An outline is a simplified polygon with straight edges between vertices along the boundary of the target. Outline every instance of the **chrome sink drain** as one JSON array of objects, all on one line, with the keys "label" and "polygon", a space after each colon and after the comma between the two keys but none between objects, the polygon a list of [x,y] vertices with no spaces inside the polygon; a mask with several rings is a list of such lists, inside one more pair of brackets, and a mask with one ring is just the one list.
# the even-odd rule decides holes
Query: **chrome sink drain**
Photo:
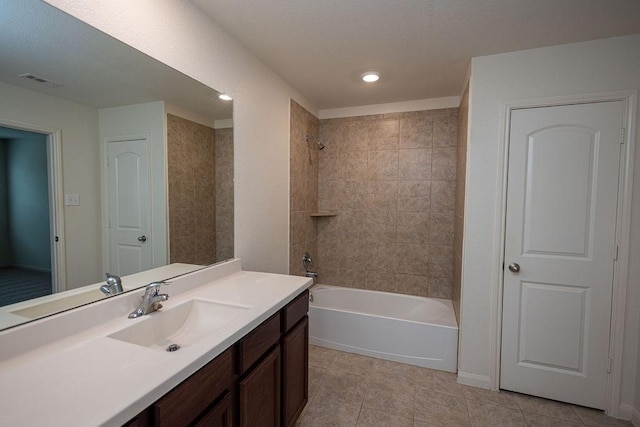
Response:
[{"label": "chrome sink drain", "polygon": [[174,352],[180,349],[180,346],[177,344],[171,344],[167,347],[166,351],[169,352]]}]

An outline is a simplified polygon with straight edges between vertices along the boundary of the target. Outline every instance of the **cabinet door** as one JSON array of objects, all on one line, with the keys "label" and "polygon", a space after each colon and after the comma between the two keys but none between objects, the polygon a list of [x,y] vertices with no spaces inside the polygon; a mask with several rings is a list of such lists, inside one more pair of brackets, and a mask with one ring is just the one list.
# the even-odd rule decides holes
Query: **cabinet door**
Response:
[{"label": "cabinet door", "polygon": [[288,427],[293,426],[304,408],[308,400],[308,318],[306,315],[291,331],[284,336],[282,342],[283,364],[283,426]]},{"label": "cabinet door", "polygon": [[225,397],[205,414],[194,426],[197,427],[232,427],[233,425],[232,419],[233,409],[233,402],[232,393],[227,393]]},{"label": "cabinet door", "polygon": [[280,349],[278,345],[253,369],[245,379],[240,382],[240,401],[239,406],[240,412],[239,421],[241,427],[279,427],[280,423],[280,408],[281,402],[280,379],[281,372],[280,365],[281,361],[280,354]]}]

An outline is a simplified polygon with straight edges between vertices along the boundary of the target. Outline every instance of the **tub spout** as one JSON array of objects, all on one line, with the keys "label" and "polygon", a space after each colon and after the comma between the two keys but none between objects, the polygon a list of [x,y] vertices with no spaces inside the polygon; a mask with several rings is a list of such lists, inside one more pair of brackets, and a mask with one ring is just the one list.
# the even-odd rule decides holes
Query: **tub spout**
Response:
[{"label": "tub spout", "polygon": [[305,271],[305,277],[312,278],[317,278],[319,273],[310,271]]}]

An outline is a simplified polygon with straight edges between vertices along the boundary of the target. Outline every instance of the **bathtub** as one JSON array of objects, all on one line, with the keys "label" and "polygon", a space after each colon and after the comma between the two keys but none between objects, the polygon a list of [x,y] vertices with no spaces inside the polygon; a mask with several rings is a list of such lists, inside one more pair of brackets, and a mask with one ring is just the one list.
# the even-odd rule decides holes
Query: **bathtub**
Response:
[{"label": "bathtub", "polygon": [[324,285],[318,285],[310,289],[309,326],[309,344],[434,369],[455,372],[457,368],[457,350],[458,328],[451,301],[447,300]]}]

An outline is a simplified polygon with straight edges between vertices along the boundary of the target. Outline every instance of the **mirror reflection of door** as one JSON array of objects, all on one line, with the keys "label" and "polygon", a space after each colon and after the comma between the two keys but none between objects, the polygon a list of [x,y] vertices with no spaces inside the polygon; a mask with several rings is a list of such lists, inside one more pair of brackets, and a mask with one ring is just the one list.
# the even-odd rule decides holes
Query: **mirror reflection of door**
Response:
[{"label": "mirror reflection of door", "polygon": [[150,237],[150,218],[151,196],[149,187],[148,142],[146,138],[108,141],[107,145],[108,163],[107,167],[108,183],[110,254],[111,265],[109,270],[112,274],[125,275],[137,273],[152,268]]},{"label": "mirror reflection of door", "polygon": [[4,127],[0,127],[0,306],[27,300],[52,293],[52,279],[51,244],[47,146],[47,135]]}]

